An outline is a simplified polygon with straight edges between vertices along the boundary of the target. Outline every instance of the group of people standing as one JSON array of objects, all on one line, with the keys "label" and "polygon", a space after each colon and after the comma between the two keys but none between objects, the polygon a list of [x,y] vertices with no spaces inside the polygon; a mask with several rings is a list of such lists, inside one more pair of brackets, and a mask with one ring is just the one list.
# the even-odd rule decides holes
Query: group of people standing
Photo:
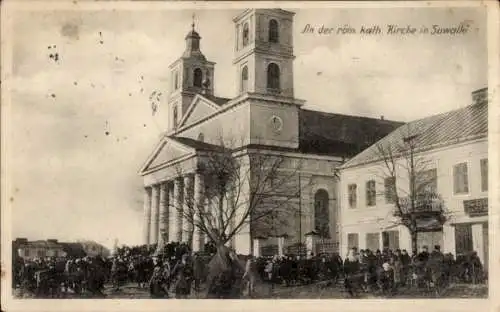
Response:
[{"label": "group of people standing", "polygon": [[114,291],[119,291],[125,283],[137,283],[138,288],[148,290],[151,298],[186,298],[191,297],[200,298],[203,287],[208,298],[240,298],[245,291],[252,298],[255,294],[256,285],[260,282],[269,282],[272,288],[279,283],[289,286],[320,281],[334,281],[330,284],[338,285],[337,281],[342,281],[346,291],[354,297],[361,292],[381,292],[385,294],[391,294],[404,286],[428,287],[441,288],[454,279],[482,281],[484,276],[482,266],[477,254],[472,253],[466,261],[458,261],[450,254],[443,254],[437,245],[430,253],[425,245],[420,252],[410,255],[404,250],[393,250],[374,251],[351,248],[344,260],[338,255],[311,255],[306,258],[288,256],[267,258],[237,255],[232,249],[224,247],[213,250],[209,253],[193,253],[185,246],[172,246],[163,253],[157,255],[151,250],[123,250],[112,257],[52,258],[29,260],[18,259],[13,267],[13,286],[20,289],[22,293],[31,293],[38,297],[66,297],[70,294],[80,297],[87,295],[94,297],[104,297],[104,284],[111,284]]},{"label": "group of people standing", "polygon": [[428,247],[423,245],[420,252],[409,255],[406,250],[391,250],[387,249],[382,252],[378,250],[374,253],[370,250],[362,250],[358,252],[357,248],[350,249],[344,263],[345,285],[348,292],[352,295],[356,295],[361,291],[379,291],[385,294],[394,294],[401,286],[433,288],[437,293],[452,281],[463,281],[472,279],[479,282],[484,280],[483,268],[476,253],[471,253],[466,260],[458,262],[451,253],[443,254],[437,244],[430,253]]}]

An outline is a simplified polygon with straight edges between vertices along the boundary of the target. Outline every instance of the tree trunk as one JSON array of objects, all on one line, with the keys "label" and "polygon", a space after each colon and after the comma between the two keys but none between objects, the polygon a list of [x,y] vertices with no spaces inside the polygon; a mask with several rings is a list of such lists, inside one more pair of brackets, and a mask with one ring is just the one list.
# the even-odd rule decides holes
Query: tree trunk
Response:
[{"label": "tree trunk", "polygon": [[411,240],[411,246],[413,255],[416,255],[418,251],[417,240],[417,236],[418,232],[416,230],[412,229],[410,230]]}]

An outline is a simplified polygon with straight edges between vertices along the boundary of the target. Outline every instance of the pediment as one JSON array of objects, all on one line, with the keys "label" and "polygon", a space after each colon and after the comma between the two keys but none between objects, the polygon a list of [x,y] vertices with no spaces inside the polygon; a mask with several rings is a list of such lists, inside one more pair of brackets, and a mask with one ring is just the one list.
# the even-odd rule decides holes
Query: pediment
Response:
[{"label": "pediment", "polygon": [[196,153],[195,149],[178,142],[172,138],[163,138],[157,146],[140,171],[141,174],[145,174],[147,172],[156,168],[170,164],[182,159],[186,157],[194,155]]},{"label": "pediment", "polygon": [[216,112],[220,108],[217,104],[202,96],[198,94],[194,98],[187,110],[186,113],[180,122],[179,127],[181,127],[197,121]]}]

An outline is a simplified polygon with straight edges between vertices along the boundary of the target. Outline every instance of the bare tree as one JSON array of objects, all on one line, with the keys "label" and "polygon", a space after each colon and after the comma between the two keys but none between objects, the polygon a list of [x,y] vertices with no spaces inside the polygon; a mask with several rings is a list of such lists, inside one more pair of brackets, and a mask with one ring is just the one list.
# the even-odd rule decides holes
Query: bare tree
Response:
[{"label": "bare tree", "polygon": [[197,200],[197,194],[191,191],[184,195],[182,201],[182,207],[172,207],[183,215],[183,221],[188,223],[190,242],[196,228],[217,246],[223,246],[245,228],[250,230],[254,237],[257,232],[259,236],[276,236],[284,234],[280,232],[290,224],[290,220],[296,215],[297,206],[293,203],[299,196],[301,187],[296,183],[298,172],[302,165],[301,161],[285,157],[281,154],[257,149],[236,149],[220,138],[220,143],[212,150],[200,152],[197,168],[197,172],[204,180],[202,194],[203,201]]},{"label": "bare tree", "polygon": [[418,225],[419,220],[434,218],[442,226],[449,217],[449,212],[445,209],[442,198],[437,192],[437,170],[430,166],[431,162],[422,152],[419,146],[419,136],[408,124],[401,133],[402,135],[396,140],[376,143],[378,158],[382,165],[381,175],[383,186],[382,194],[385,198],[386,203],[393,204],[395,208],[392,214],[392,224],[397,225],[403,225],[408,229],[411,237],[411,245],[413,253],[417,251],[417,240],[418,234],[421,230]]}]

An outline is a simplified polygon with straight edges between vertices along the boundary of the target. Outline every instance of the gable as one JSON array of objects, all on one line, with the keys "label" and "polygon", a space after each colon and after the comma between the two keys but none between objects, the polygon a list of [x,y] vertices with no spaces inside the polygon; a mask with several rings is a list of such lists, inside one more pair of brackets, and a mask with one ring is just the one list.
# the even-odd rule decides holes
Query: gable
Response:
[{"label": "gable", "polygon": [[[488,103],[479,103],[449,112],[431,116],[410,122],[403,127],[397,129],[379,141],[378,144],[389,147],[396,153],[401,152],[400,147],[405,137],[411,136],[415,136],[414,143],[419,151],[449,144],[453,144],[480,137],[485,137],[488,133]],[[343,165],[346,168],[380,160],[380,154],[376,144],[372,146],[360,153]]]},{"label": "gable", "polygon": [[218,110],[219,106],[215,103],[199,95],[197,95],[193,100],[179,124],[179,127],[192,123],[212,114]]},{"label": "gable", "polygon": [[171,163],[175,161],[195,154],[195,149],[180,143],[170,138],[164,138],[160,143],[141,169],[140,173],[143,174],[147,171],[151,170],[166,164]]}]

